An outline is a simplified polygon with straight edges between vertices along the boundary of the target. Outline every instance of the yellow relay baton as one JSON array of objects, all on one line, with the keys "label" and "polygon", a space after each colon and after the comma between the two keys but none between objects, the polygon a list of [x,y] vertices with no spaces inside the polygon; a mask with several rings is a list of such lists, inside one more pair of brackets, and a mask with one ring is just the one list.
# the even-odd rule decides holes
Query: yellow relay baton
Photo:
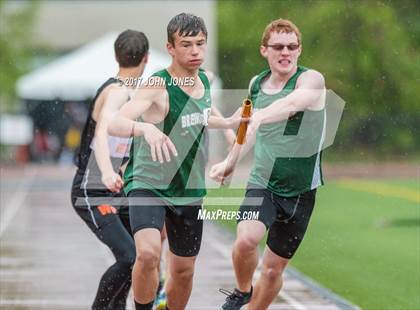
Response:
[{"label": "yellow relay baton", "polygon": [[[236,142],[241,145],[245,143],[245,139],[248,126],[248,122],[241,122],[238,128],[237,133],[237,137]],[[252,107],[252,101],[248,98],[243,101],[242,109],[242,113],[241,117],[244,118],[249,118],[251,117]]]},{"label": "yellow relay baton", "polygon": [[[236,138],[236,142],[233,147],[228,156],[228,165],[229,169],[225,171],[225,176],[231,175],[234,169],[239,158],[240,152],[242,146],[246,141],[246,134],[248,126],[248,122],[241,122],[238,128]],[[249,119],[252,113],[252,101],[248,98],[243,101],[241,117]],[[231,178],[223,177],[221,184],[227,186],[229,186]]]}]

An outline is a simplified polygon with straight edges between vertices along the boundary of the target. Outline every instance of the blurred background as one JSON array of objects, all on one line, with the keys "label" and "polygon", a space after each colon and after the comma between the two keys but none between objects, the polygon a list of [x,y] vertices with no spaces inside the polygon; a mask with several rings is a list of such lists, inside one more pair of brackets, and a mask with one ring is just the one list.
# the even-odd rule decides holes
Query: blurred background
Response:
[{"label": "blurred background", "polygon": [[[100,80],[93,81],[87,90],[73,85],[67,71],[72,64],[55,71],[53,65],[79,48],[113,32],[117,33],[127,28],[140,29],[149,36],[152,48],[165,55],[165,26],[170,18],[180,7],[204,17],[209,29],[209,53],[204,67],[218,73],[225,89],[244,89],[255,73],[263,70],[266,65],[258,50],[262,31],[268,22],[279,17],[289,18],[297,24],[303,35],[303,52],[300,63],[324,73],[328,87],[345,100],[347,104],[334,146],[326,155],[329,160],[363,160],[370,161],[385,160],[414,161],[419,158],[420,142],[418,138],[420,102],[420,69],[419,52],[420,38],[419,5],[417,1],[369,1],[365,2],[333,1],[201,1],[197,2],[141,1],[100,2],[96,1],[0,1],[1,22],[1,64],[0,88],[1,114],[27,114],[33,122],[32,139],[22,134],[19,140],[25,143],[18,146],[6,147],[20,142],[10,138],[2,131],[1,161],[51,160],[58,161],[63,149],[73,149],[77,143],[77,133],[84,119],[86,104],[93,95]],[[56,82],[42,81],[44,71],[38,72],[49,64],[55,75],[62,69],[61,85],[55,76],[50,78]],[[76,88],[71,95],[60,93],[61,88]],[[81,64],[80,69],[95,71],[89,64]],[[29,155],[21,148],[29,145]],[[78,72],[79,76],[86,76],[90,72]],[[108,45],[101,50],[109,50]]]},{"label": "blurred background", "polygon": [[[216,30],[216,3],[211,1],[204,2],[136,1],[1,1],[1,67],[0,94],[2,119],[1,160],[8,162],[58,162],[62,164],[71,164],[71,155],[78,147],[80,136],[86,117],[88,104],[95,94],[97,89],[107,78],[116,74],[118,69],[113,52],[113,44],[118,34],[127,29],[134,29],[142,31],[148,36],[151,47],[151,60],[146,69],[145,75],[161,69],[168,65],[170,60],[166,52],[166,25],[181,6],[205,18],[209,33],[214,34]],[[217,42],[215,36],[209,42],[209,52],[205,66],[214,71],[217,63],[215,50]],[[14,133],[24,131],[19,140]]]},{"label": "blurred background", "polygon": [[[78,146],[89,103],[99,85],[117,72],[112,53],[112,43],[118,33],[128,28],[144,31],[150,40],[152,58],[150,71],[167,65],[169,60],[165,49],[167,24],[171,17],[183,11],[191,12],[203,17],[209,30],[208,55],[203,67],[217,73],[225,89],[244,89],[254,75],[267,67],[259,52],[260,39],[265,26],[271,21],[280,17],[292,20],[302,32],[303,50],[299,63],[324,73],[327,86],[346,102],[345,108],[334,144],[324,152],[325,174],[328,185],[318,191],[318,208],[313,217],[309,232],[292,265],[324,286],[365,309],[420,309],[420,137],[420,2],[413,0],[385,1],[260,1],[254,0],[228,1],[10,1],[0,0],[0,148],[3,196],[15,185],[7,185],[6,179],[13,176],[19,180],[21,167],[43,167],[72,166],[72,155]],[[244,191],[214,192],[209,195],[242,196]],[[236,224],[223,222],[229,229],[234,230]],[[232,111],[232,107],[224,106],[223,112]],[[72,173],[67,171],[66,187]],[[10,199],[3,198],[1,203],[8,204]],[[47,178],[54,174],[48,169]]]}]

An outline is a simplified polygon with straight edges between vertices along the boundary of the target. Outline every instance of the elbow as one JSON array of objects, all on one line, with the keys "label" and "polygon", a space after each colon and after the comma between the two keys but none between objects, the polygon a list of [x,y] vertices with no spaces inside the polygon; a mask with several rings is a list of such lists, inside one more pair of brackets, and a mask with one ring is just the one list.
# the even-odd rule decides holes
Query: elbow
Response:
[{"label": "elbow", "polygon": [[296,101],[292,101],[292,103],[291,101],[288,110],[287,108],[288,113],[287,117],[291,117],[293,116],[297,113],[305,110],[307,106],[305,103]]},{"label": "elbow", "polygon": [[116,121],[110,121],[108,124],[108,125],[105,132],[109,135],[116,136],[118,136],[118,132],[116,123],[114,122]]},{"label": "elbow", "polygon": [[115,129],[113,126],[108,126],[107,133],[109,135],[114,136],[118,136],[118,131],[116,130]]},{"label": "elbow", "polygon": [[114,128],[110,126],[109,126],[106,133],[108,134],[106,135],[115,136],[119,136],[118,131]]}]

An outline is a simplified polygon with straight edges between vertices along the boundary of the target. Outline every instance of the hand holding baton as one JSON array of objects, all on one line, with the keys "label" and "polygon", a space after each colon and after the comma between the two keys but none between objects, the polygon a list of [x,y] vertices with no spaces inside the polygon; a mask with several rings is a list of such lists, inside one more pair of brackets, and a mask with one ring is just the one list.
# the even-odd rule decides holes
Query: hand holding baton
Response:
[{"label": "hand holding baton", "polygon": [[[222,185],[229,185],[230,181],[225,179],[232,174],[239,158],[240,152],[242,146],[245,142],[246,134],[248,126],[248,122],[242,121],[238,128],[236,138],[236,142],[232,148],[226,160],[223,162],[213,166],[210,172],[210,176],[215,179],[221,182]],[[249,119],[251,116],[252,106],[252,102],[250,99],[246,99],[243,101],[241,119]]]}]

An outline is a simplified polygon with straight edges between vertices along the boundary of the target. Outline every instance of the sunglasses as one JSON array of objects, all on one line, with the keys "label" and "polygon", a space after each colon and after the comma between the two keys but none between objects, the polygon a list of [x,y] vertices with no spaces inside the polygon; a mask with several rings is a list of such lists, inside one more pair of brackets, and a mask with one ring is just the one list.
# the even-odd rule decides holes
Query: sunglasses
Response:
[{"label": "sunglasses", "polygon": [[266,45],[266,47],[270,47],[274,49],[276,51],[284,51],[282,50],[286,47],[289,51],[294,51],[298,49],[300,45],[292,43],[293,44],[286,45],[280,44]]}]

